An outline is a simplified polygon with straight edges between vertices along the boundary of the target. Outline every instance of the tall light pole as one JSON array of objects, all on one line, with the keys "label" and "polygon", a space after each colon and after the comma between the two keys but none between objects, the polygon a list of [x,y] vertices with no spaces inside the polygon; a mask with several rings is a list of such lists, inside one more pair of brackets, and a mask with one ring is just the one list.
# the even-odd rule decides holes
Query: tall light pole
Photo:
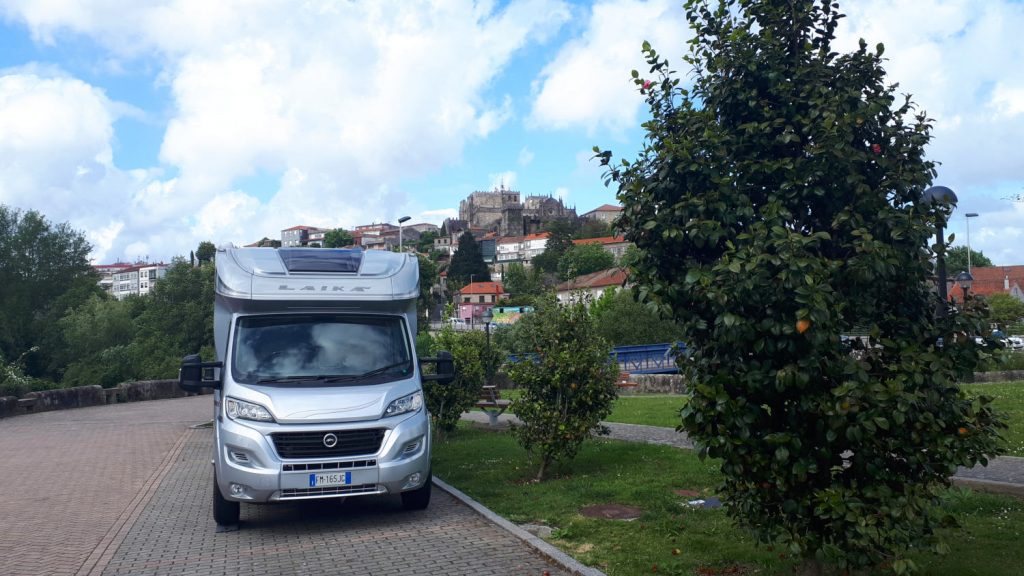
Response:
[{"label": "tall light pole", "polygon": [[399,231],[399,253],[404,251],[403,239],[403,235],[402,230],[403,232],[402,224],[412,218],[409,216],[403,216],[398,219]]},{"label": "tall light pole", "polygon": [[970,276],[971,272],[971,255],[970,232],[970,227],[969,223],[971,218],[979,216],[977,213],[965,213],[966,229],[967,247],[968,251],[967,256],[967,269],[966,271]]},{"label": "tall light pole", "polygon": [[[945,265],[945,246],[943,234],[943,229],[945,221],[944,214],[940,210],[936,223],[936,238],[939,249],[936,255],[937,287],[941,300],[938,316],[942,317],[946,316],[948,299],[946,266]],[[956,194],[950,188],[943,186],[933,186],[924,191],[921,202],[926,205],[950,206],[954,208],[958,201]]]}]

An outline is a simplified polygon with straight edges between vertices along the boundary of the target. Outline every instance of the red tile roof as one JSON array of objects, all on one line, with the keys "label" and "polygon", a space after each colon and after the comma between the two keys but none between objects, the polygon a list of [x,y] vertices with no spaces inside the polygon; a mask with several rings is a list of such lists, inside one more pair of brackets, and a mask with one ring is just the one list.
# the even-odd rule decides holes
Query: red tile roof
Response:
[{"label": "red tile roof", "polygon": [[588,212],[588,213],[599,212],[619,212],[624,209],[620,206],[608,204],[605,204]]},{"label": "red tile roof", "polygon": [[524,237],[523,238],[524,241],[536,240],[541,239],[545,239],[549,237],[549,232],[543,232],[541,233],[531,234]]},{"label": "red tile roof", "polygon": [[[1024,291],[1024,264],[1015,266],[972,267],[971,274],[974,279],[970,292],[975,295],[988,295],[998,293],[1009,293],[1015,284]],[[961,294],[960,288],[955,284],[950,293],[957,296]],[[949,277],[954,278],[959,272],[949,270]]]},{"label": "red tile roof", "polygon": [[496,294],[496,295],[504,293],[503,287],[500,282],[473,282],[460,290],[459,293],[464,295],[467,294]]},{"label": "red tile roof", "polygon": [[298,225],[299,226],[295,226],[282,230],[285,231],[299,230],[316,231],[320,229],[312,226]]},{"label": "red tile roof", "polygon": [[556,291],[561,292],[573,290],[592,288],[598,288],[614,286],[624,286],[629,277],[626,268],[617,267],[581,276],[571,279],[556,286]]},{"label": "red tile roof", "polygon": [[624,236],[609,236],[607,237],[589,238],[585,239],[573,240],[573,245],[594,244],[613,244],[626,242]]}]

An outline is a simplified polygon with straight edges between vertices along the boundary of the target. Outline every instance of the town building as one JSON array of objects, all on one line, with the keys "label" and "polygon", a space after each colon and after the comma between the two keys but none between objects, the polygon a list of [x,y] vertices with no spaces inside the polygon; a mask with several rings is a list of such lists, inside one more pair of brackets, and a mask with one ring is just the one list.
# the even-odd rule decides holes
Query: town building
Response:
[{"label": "town building", "polygon": [[327,231],[326,230],[310,226],[301,225],[288,228],[281,231],[281,247],[293,247],[308,246],[311,240],[311,234],[316,233],[321,233],[320,238],[322,243],[322,233]]},{"label": "town building", "polygon": [[609,236],[604,237],[573,240],[573,245],[599,244],[608,252],[618,260],[623,256],[628,248],[632,243],[625,240],[624,236]]},{"label": "town building", "polygon": [[555,289],[559,302],[564,303],[575,302],[582,298],[590,297],[594,300],[601,297],[606,290],[623,288],[628,286],[628,274],[625,268],[617,267],[576,277],[557,285]]},{"label": "town building", "polygon": [[580,217],[597,220],[610,225],[622,212],[622,207],[620,206],[608,204],[605,204],[585,213]]},{"label": "town building", "polygon": [[480,323],[485,311],[491,308],[501,301],[506,299],[510,296],[504,291],[501,282],[474,282],[467,285],[456,293],[457,311],[457,317],[470,325]]},{"label": "town building", "polygon": [[134,264],[116,263],[116,264],[92,266],[100,273],[99,285],[107,292],[117,299],[122,300],[132,295],[143,295],[148,294],[159,280],[165,277],[168,266],[163,263],[140,263]]},{"label": "town building", "polygon": [[[976,296],[987,296],[998,293],[1006,293],[1024,302],[1024,265],[1008,266],[972,267],[971,272],[973,280],[969,293]],[[961,300],[962,289],[954,283],[953,288],[949,290],[950,296]],[[949,271],[950,279],[954,278],[959,271]]]}]

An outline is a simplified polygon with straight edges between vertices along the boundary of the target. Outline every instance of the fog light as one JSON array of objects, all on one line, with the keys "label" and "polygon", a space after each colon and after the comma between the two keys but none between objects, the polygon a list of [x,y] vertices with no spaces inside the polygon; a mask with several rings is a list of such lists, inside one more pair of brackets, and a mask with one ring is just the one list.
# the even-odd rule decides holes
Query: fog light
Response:
[{"label": "fog light", "polygon": [[239,497],[244,495],[246,488],[244,485],[232,483],[230,485],[231,494],[234,496]]},{"label": "fog light", "polygon": [[413,488],[421,484],[422,474],[417,472],[408,476],[403,486],[403,489]]}]

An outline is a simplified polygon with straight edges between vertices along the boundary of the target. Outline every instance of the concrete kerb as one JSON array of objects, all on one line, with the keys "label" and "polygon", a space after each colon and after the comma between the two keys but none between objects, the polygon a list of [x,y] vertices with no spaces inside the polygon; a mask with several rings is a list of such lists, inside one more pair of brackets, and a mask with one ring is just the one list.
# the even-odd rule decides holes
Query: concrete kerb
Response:
[{"label": "concrete kerb", "polygon": [[1024,485],[1007,482],[957,476],[952,476],[951,480],[954,485],[989,493],[1014,496],[1020,498],[1024,498]]},{"label": "concrete kerb", "polygon": [[606,576],[603,572],[597,569],[584,565],[559,549],[490,510],[464,493],[434,476],[432,481],[435,485],[478,513],[491,522],[509,532],[542,555],[571,573],[580,576]]}]

